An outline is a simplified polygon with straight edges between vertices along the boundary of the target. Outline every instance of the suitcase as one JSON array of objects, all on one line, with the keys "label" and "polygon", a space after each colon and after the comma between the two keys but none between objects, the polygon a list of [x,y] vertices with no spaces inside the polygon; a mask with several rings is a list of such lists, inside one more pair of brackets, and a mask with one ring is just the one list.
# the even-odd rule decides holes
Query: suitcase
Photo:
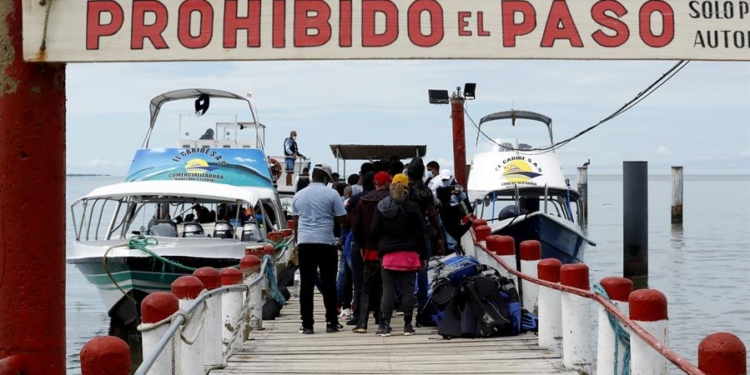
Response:
[{"label": "suitcase", "polygon": [[448,260],[437,270],[437,277],[448,279],[454,287],[459,285],[464,281],[483,272],[484,267],[475,257],[457,256]]}]

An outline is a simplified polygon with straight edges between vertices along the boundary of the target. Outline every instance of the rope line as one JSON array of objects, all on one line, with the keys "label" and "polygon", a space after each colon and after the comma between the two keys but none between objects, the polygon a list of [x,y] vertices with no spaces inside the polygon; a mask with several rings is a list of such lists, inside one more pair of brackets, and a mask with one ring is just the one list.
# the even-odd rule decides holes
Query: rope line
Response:
[{"label": "rope line", "polygon": [[40,6],[46,6],[44,22],[42,39],[40,49],[42,51],[46,51],[46,45],[48,30],[50,12],[53,0],[40,0]]},{"label": "rope line", "polygon": [[[611,312],[604,310],[606,311],[609,323],[615,334],[614,368],[613,374],[618,375],[619,346],[621,341],[624,347],[623,366],[621,375],[630,375],[630,334],[615,317]],[[594,292],[604,297],[607,301],[612,302],[604,288],[598,283],[593,286]]]},{"label": "rope line", "polygon": [[[286,302],[286,300],[282,293],[279,290],[275,272],[275,267],[269,267],[271,266],[265,268],[265,276],[267,283],[267,289],[269,293],[269,298],[273,299],[281,305],[283,306]],[[269,264],[274,264],[273,259],[270,255],[265,255],[264,258]]]}]

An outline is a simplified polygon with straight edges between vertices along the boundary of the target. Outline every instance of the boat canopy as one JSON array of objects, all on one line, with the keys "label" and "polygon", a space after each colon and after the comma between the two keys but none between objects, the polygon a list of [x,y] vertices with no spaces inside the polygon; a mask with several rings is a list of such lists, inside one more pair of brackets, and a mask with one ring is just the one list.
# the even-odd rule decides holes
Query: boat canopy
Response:
[{"label": "boat canopy", "polygon": [[346,160],[378,160],[396,155],[401,159],[409,159],[415,157],[424,157],[426,154],[426,145],[357,145],[353,144],[343,145],[338,145],[332,144],[330,147],[333,154],[337,159]]},{"label": "boat canopy", "polygon": [[149,181],[127,182],[104,186],[93,190],[87,195],[77,200],[74,205],[80,200],[103,199],[120,199],[133,196],[148,197],[169,197],[215,201],[239,201],[246,202],[254,206],[260,198],[255,192],[243,187],[196,181],[170,181],[160,180],[158,181]]},{"label": "boat canopy", "polygon": [[150,125],[146,137],[143,142],[142,148],[148,148],[150,137],[156,122],[158,115],[163,104],[171,101],[189,99],[196,99],[205,94],[212,98],[218,98],[238,100],[246,102],[249,108],[253,119],[253,123],[258,124],[260,123],[252,103],[248,98],[229,92],[221,90],[196,88],[190,89],[183,89],[167,92],[159,95],[153,98],[150,103]]},{"label": "boat canopy", "polygon": [[516,110],[511,110],[509,111],[497,112],[483,117],[479,123],[480,130],[482,125],[487,122],[498,120],[511,119],[512,121],[512,125],[515,125],[515,119],[523,119],[536,121],[544,123],[547,126],[550,140],[550,144],[554,144],[552,130],[552,119],[544,115],[532,111]]}]

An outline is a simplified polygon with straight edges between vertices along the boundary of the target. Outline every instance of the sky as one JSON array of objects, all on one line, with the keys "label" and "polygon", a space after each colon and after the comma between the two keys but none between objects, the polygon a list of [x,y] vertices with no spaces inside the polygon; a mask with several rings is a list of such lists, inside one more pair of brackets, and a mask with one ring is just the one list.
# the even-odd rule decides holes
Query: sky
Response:
[{"label": "sky", "polygon": [[[266,124],[266,146],[269,155],[281,155],[283,141],[292,129],[298,132],[299,151],[316,163],[337,164],[329,144],[427,144],[426,161],[437,160],[443,168],[453,169],[451,106],[429,104],[427,89],[453,90],[467,82],[477,83],[476,100],[467,102],[466,132],[467,160],[487,143],[476,146],[477,131],[472,122],[488,114],[512,109],[536,111],[553,119],[554,141],[565,139],[598,122],[626,103],[674,65],[677,61],[560,61],[526,60],[382,60],[374,61],[316,61],[68,64],[67,72],[67,173],[97,173],[124,176],[148,129],[150,99],[164,92],[184,88],[215,88],[244,95],[251,86],[261,123]],[[575,175],[577,166],[590,159],[589,174],[622,174],[622,161],[649,161],[649,174],[669,174],[671,166],[682,165],[686,174],[750,174],[750,64],[726,62],[691,62],[680,73],[632,110],[571,142],[557,151],[566,173]],[[193,118],[193,100],[165,104],[150,145],[157,147],[176,147],[180,114]],[[483,129],[493,138],[508,139],[514,131],[533,138],[547,136],[543,123],[519,122],[513,130],[509,122],[497,122]],[[246,106],[224,101],[211,104],[220,113],[237,113],[240,119],[250,119]],[[361,160],[347,163],[347,175],[357,171]]]}]

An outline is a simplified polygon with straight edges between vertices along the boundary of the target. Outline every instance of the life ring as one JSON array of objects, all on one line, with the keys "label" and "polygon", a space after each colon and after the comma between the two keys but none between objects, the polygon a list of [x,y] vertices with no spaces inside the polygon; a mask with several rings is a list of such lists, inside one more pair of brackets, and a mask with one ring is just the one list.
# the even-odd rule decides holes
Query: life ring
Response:
[{"label": "life ring", "polygon": [[282,167],[279,161],[274,158],[269,158],[269,169],[274,180],[278,180],[281,177],[282,173]]}]

